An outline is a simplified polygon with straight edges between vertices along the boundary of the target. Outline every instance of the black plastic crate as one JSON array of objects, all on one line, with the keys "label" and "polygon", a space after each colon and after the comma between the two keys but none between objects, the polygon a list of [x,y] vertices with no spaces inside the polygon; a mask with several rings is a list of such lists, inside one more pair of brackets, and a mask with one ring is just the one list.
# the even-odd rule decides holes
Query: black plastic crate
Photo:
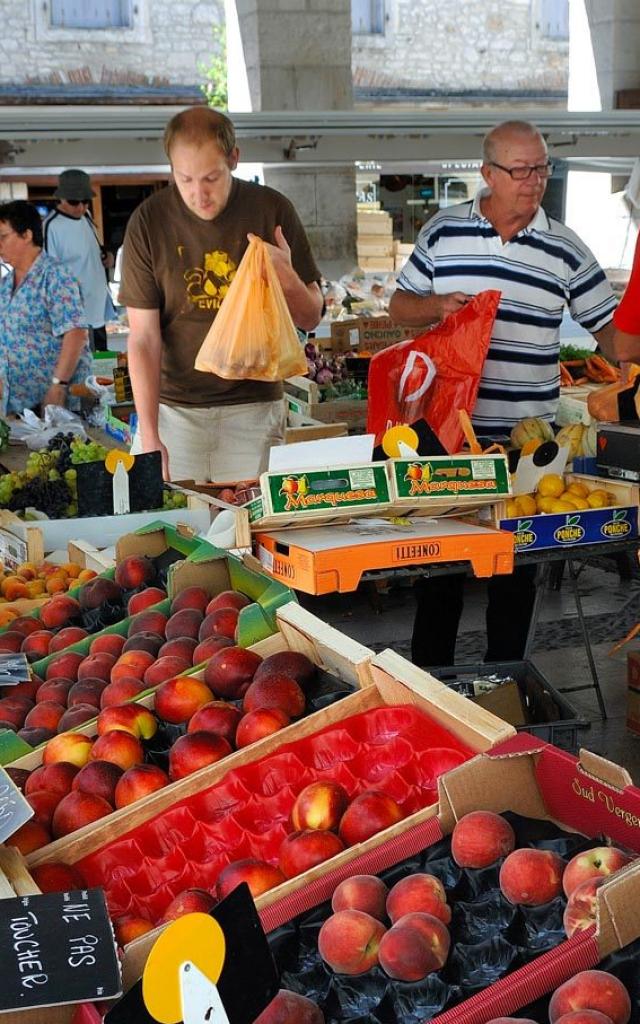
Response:
[{"label": "black plastic crate", "polygon": [[[471,684],[475,678],[494,676],[512,679],[517,685],[524,719],[522,723],[512,722],[518,731],[525,731],[572,753],[577,753],[580,743],[578,734],[590,728],[590,722],[580,716],[572,704],[560,693],[553,686],[531,661],[519,661],[491,662],[429,668],[429,672],[455,690],[473,698],[471,692]],[[500,711],[491,705],[492,701],[480,702],[500,717]]]}]

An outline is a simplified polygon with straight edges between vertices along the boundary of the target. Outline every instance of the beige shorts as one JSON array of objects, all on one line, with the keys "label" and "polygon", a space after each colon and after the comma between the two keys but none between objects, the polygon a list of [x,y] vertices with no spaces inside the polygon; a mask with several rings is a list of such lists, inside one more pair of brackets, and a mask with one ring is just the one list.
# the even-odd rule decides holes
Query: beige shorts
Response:
[{"label": "beige shorts", "polygon": [[[159,405],[159,436],[169,452],[169,472],[172,480],[185,480],[227,482],[254,478],[268,468],[269,448],[283,443],[285,423],[284,400],[223,406],[210,408]],[[133,455],[142,451],[140,435],[137,431],[131,449]]]}]

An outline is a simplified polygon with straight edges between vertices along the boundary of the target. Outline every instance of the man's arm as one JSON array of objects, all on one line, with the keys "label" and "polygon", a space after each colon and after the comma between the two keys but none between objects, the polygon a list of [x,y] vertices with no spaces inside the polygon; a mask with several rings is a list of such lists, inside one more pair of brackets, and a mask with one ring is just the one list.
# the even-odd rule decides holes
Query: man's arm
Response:
[{"label": "man's arm", "polygon": [[462,292],[456,292],[439,295],[434,294],[420,295],[397,288],[392,296],[389,305],[389,315],[396,324],[411,327],[427,326],[441,321],[450,314],[458,311],[470,300],[470,296]]},{"label": "man's arm", "polygon": [[129,334],[127,347],[129,372],[131,380],[143,452],[160,451],[162,455],[163,475],[166,481],[170,479],[167,448],[162,444],[159,436],[158,425],[162,339],[160,327],[159,310],[127,307]]},{"label": "man's arm", "polygon": [[617,355],[614,340],[616,332],[613,321],[611,321],[598,331],[593,333],[593,336],[596,340],[600,349],[609,360],[614,362],[621,358]]},{"label": "man's arm", "polygon": [[[71,328],[62,337],[61,349],[55,366],[53,375],[62,380],[69,381],[75,372],[80,356],[87,343],[87,331],[83,328]],[[67,395],[66,386],[51,384],[42,401],[43,407],[47,405],[64,405]]]},{"label": "man's arm", "polygon": [[[305,331],[313,330],[319,323],[322,314],[323,298],[317,281],[306,284],[299,276],[292,265],[290,248],[279,225],[275,231],[275,246],[265,242],[272,259],[273,265],[282,286],[286,302],[295,325]],[[250,242],[255,236],[250,234],[247,236]]]},{"label": "man's arm", "polygon": [[617,329],[614,334],[613,342],[614,358],[620,362],[640,362],[640,335],[627,333]]}]

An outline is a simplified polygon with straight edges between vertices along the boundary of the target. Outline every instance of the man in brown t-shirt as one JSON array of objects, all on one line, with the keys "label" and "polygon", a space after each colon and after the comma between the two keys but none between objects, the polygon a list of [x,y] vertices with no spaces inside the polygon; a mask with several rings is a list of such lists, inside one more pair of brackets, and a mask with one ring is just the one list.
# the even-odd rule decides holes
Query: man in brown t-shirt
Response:
[{"label": "man in brown t-shirt", "polygon": [[231,120],[207,107],[193,107],[173,117],[165,132],[165,148],[172,166],[173,184],[145,200],[134,212],[128,225],[124,243],[120,302],[127,307],[129,323],[128,360],[139,424],[133,452],[161,450],[166,479],[250,479],[266,468],[269,447],[282,441],[284,422],[283,385],[252,380],[232,381],[193,369],[196,356],[229,287],[252,233],[265,239],[295,325],[309,331],[319,323],[322,307],[320,274],[296,211],[285,197],[271,188],[233,178],[239,155]]}]

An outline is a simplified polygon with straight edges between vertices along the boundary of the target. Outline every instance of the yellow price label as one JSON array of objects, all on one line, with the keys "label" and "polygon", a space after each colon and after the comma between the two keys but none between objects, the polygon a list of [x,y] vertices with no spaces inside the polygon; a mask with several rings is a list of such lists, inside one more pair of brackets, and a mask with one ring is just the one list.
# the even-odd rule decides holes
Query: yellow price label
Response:
[{"label": "yellow price label", "polygon": [[215,919],[205,913],[193,913],[184,916],[171,923],[161,934],[152,948],[145,966],[142,979],[143,1000],[148,1011],[160,1024],[178,1024],[182,1019],[182,1005],[180,979],[180,968],[183,963],[190,960],[214,985],[218,982],[224,964],[226,949],[225,937],[222,928]]},{"label": "yellow price label", "polygon": [[105,461],[105,467],[108,472],[113,475],[116,471],[120,462],[128,473],[135,463],[135,456],[122,450],[112,449],[107,454]]}]

